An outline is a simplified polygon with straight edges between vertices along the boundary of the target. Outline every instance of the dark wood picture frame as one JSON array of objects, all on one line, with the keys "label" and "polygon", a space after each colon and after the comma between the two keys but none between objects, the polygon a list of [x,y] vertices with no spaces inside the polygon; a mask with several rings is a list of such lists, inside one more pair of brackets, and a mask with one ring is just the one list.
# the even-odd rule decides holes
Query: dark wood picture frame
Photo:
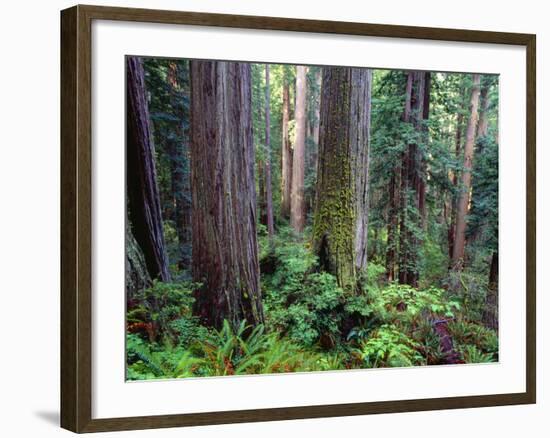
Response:
[{"label": "dark wood picture frame", "polygon": [[[265,17],[88,6],[80,5],[61,11],[61,426],[75,432],[90,432],[265,421],[448,409],[536,403],[536,398],[536,183],[536,67],[536,36],[529,34],[509,33],[340,22]],[[92,419],[92,290],[91,286],[92,210],[91,112],[92,104],[91,75],[91,25],[93,20],[110,20],[304,32],[499,44],[524,46],[526,50],[526,122],[527,170],[526,215],[527,224],[526,247],[526,392],[518,393],[312,406],[118,418]]]}]

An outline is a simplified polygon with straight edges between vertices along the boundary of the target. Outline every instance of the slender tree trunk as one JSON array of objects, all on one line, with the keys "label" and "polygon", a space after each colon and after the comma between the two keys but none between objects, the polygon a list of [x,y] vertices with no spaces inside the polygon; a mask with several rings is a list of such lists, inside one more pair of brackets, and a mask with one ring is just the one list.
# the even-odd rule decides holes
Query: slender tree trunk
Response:
[{"label": "slender tree trunk", "polygon": [[472,74],[473,83],[471,91],[470,108],[470,116],[468,122],[464,150],[464,162],[461,180],[460,194],[458,200],[457,209],[455,239],[453,251],[452,263],[453,269],[461,270],[463,266],[465,249],[466,233],[466,216],[468,212],[469,206],[471,186],[471,174],[473,162],[475,138],[478,116],[478,111],[480,88],[480,74]]},{"label": "slender tree trunk", "polygon": [[292,175],[291,200],[291,225],[296,232],[302,232],[305,225],[304,184],[305,145],[306,115],[306,93],[307,88],[306,77],[307,67],[301,66],[296,66],[297,73],[296,86],[296,107],[295,111],[296,127],[296,137],[293,154]]},{"label": "slender tree trunk", "polygon": [[[450,178],[453,189],[453,193],[451,194],[450,209],[450,220],[447,234],[448,240],[448,252],[450,263],[450,268],[452,268],[452,258],[454,249],[454,245],[456,229],[456,215],[458,198],[457,194],[458,186],[458,171],[455,169],[450,172]],[[464,118],[462,112],[458,112],[455,135],[455,161],[458,163],[460,157],[462,140],[463,120]]]},{"label": "slender tree trunk", "polygon": [[488,95],[489,91],[489,87],[486,83],[481,89],[480,94],[480,110],[479,121],[477,131],[478,148],[478,152],[482,152],[482,146],[479,141],[485,138],[488,134],[488,122],[489,124],[488,116],[489,112],[490,100]]},{"label": "slender tree trunk", "polygon": [[[419,151],[420,172],[418,176],[417,188],[418,210],[420,215],[421,229],[426,231],[427,225],[427,215],[426,196],[427,188],[426,179],[428,170],[424,149]],[[429,135],[427,121],[429,121],[431,89],[431,72],[425,72],[424,88],[423,93],[423,106],[422,119],[424,123],[421,129],[423,141],[427,146]]]},{"label": "slender tree trunk", "polygon": [[367,262],[368,179],[369,157],[370,98],[372,75],[370,70],[338,67],[324,69],[322,93],[319,164],[316,193],[316,206],[313,228],[314,248],[324,269],[335,274],[339,285],[349,290],[356,289],[357,273],[366,268]]},{"label": "slender tree trunk", "polygon": [[[320,123],[320,110],[321,96],[322,78],[323,68],[318,68],[315,75],[315,80],[317,88],[319,91],[319,95],[318,104],[315,109],[315,121],[313,129],[313,140],[317,146],[319,145]],[[314,162],[315,166],[318,163]]]},{"label": "slender tree trunk", "polygon": [[283,71],[283,91],[282,120],[282,145],[281,180],[281,192],[282,196],[281,203],[281,213],[284,218],[290,218],[291,194],[292,166],[292,150],[289,135],[289,122],[290,100],[290,92],[287,74]]},{"label": "slender tree trunk", "polygon": [[260,159],[257,163],[258,181],[258,206],[260,222],[263,225],[267,226],[267,203],[265,181],[265,171],[266,167],[264,161]]},{"label": "slender tree trunk", "polygon": [[[174,129],[174,135],[167,137],[168,149],[170,157],[171,191],[175,208],[173,217],[178,238],[179,258],[178,265],[180,269],[189,269],[191,265],[191,211],[189,153],[189,133],[184,128],[180,120],[189,120],[188,106],[182,105],[182,111],[178,115],[179,119]],[[178,72],[188,78],[188,63],[183,64],[174,62],[169,65],[169,76],[168,81],[171,87],[171,92],[174,99],[180,98],[182,85],[178,79]],[[188,87],[182,91],[188,93]]]},{"label": "slender tree trunk", "polygon": [[266,183],[266,210],[268,234],[271,239],[274,234],[274,225],[273,208],[272,191],[271,160],[270,129],[271,129],[270,122],[270,68],[268,64],[266,64],[265,81],[266,79],[266,100],[265,115],[266,125],[265,129],[266,157],[265,173]]},{"label": "slender tree trunk", "polygon": [[388,188],[389,194],[389,200],[387,212],[387,232],[386,255],[386,276],[388,281],[391,282],[396,279],[396,269],[395,271],[397,248],[396,249],[397,241],[398,213],[398,196],[396,192],[396,188],[399,184],[395,182],[399,172],[399,166],[395,166],[393,170],[390,179]]},{"label": "slender tree trunk", "polygon": [[209,326],[220,327],[226,318],[235,329],[244,319],[248,324],[255,325],[263,322],[263,312],[260,287],[256,222],[256,203],[251,105],[251,66],[245,63],[206,61],[191,61],[191,141],[193,220],[193,279],[203,285],[196,293],[195,312],[200,316],[202,323]]},{"label": "slender tree trunk", "polygon": [[140,57],[127,57],[126,63],[127,71],[127,185],[128,204],[133,234],[143,253],[148,271],[152,279],[158,278],[163,281],[170,281],[168,262],[165,249],[159,194],[157,185],[153,143],[149,123],[149,113],[146,95],[143,65]]},{"label": "slender tree trunk", "polygon": [[498,272],[499,268],[498,256],[498,252],[494,251],[491,258],[491,263],[489,277],[488,287],[484,309],[483,317],[482,318],[485,325],[490,328],[497,330],[498,328]]},{"label": "slender tree trunk", "polygon": [[399,283],[408,284],[415,287],[418,281],[418,249],[420,240],[416,231],[422,227],[420,205],[424,190],[423,179],[423,164],[422,141],[425,136],[423,120],[426,115],[424,108],[426,85],[426,72],[408,72],[407,80],[405,109],[403,118],[405,122],[410,122],[418,135],[416,140],[408,145],[404,151],[401,172],[401,186],[399,250]]}]

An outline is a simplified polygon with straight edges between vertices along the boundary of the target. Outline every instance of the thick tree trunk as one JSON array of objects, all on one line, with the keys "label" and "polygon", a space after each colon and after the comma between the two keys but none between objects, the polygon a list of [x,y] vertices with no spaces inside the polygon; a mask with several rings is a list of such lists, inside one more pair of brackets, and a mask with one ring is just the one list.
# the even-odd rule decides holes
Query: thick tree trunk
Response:
[{"label": "thick tree trunk", "polygon": [[495,330],[498,330],[498,272],[499,268],[498,255],[496,251],[492,253],[488,287],[484,309],[483,318],[482,316],[483,321],[486,326]]},{"label": "thick tree trunk", "polygon": [[306,77],[307,67],[301,66],[297,66],[295,115],[296,123],[296,136],[293,153],[292,176],[290,221],[293,228],[296,232],[302,232],[305,225],[304,183],[305,146],[306,128],[306,98],[307,88]]},{"label": "thick tree trunk", "polygon": [[153,279],[157,278],[163,281],[169,281],[168,261],[165,249],[159,194],[156,178],[156,172],[152,137],[150,133],[148,105],[146,95],[143,66],[140,57],[130,57],[126,58],[127,76],[127,186],[128,204],[133,234],[143,253],[149,274]]},{"label": "thick tree trunk", "polygon": [[475,138],[478,118],[478,109],[480,89],[480,74],[472,74],[473,83],[471,88],[470,111],[470,116],[468,122],[464,150],[464,160],[461,181],[460,194],[458,199],[457,208],[455,238],[453,250],[452,265],[453,269],[461,270],[463,266],[465,249],[466,217],[469,207],[471,184],[471,174],[473,162]]},{"label": "thick tree trunk", "polygon": [[149,287],[152,285],[152,281],[146,266],[145,259],[142,251],[134,237],[131,230],[132,226],[128,221],[126,227],[126,260],[125,269],[126,273],[125,277],[126,285],[126,294],[127,304],[129,308],[133,307],[135,295],[140,291]]},{"label": "thick tree trunk", "polygon": [[290,101],[290,92],[287,74],[283,73],[283,94],[282,117],[282,145],[281,180],[281,192],[282,196],[281,203],[281,213],[284,218],[290,218],[291,194],[292,166],[292,150],[289,135],[289,123]]},{"label": "thick tree trunk", "polygon": [[272,238],[274,234],[274,226],[273,207],[272,190],[271,161],[270,128],[271,130],[270,121],[270,68],[268,64],[266,64],[265,81],[266,79],[266,96],[265,119],[266,123],[265,132],[266,154],[265,172],[266,208],[266,219],[269,238]]},{"label": "thick tree trunk", "polygon": [[260,287],[256,222],[256,201],[254,167],[254,149],[252,135],[251,96],[251,64],[243,63],[207,61],[191,61],[191,140],[193,224],[193,279],[203,285],[196,293],[195,311],[204,325],[220,327],[226,318],[234,328],[244,319],[248,324],[255,325],[264,322]]},{"label": "thick tree trunk", "polygon": [[371,70],[337,67],[324,69],[323,74],[319,160],[316,194],[316,205],[313,228],[314,248],[324,269],[336,275],[339,286],[349,289],[356,289],[357,272],[366,268],[367,262],[368,179],[369,161],[370,96],[372,77]]}]

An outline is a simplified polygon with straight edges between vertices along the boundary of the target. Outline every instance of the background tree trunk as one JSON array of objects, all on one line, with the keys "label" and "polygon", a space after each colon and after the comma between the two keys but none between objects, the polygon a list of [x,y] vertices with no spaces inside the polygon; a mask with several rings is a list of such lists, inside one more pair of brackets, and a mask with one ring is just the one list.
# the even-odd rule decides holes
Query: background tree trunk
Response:
[{"label": "background tree trunk", "polygon": [[253,326],[263,322],[263,312],[260,287],[256,222],[256,203],[251,112],[251,64],[243,63],[207,61],[191,61],[191,144],[193,212],[193,279],[203,285],[196,293],[195,311],[205,325],[220,327],[226,318],[235,329],[243,319]]},{"label": "background tree trunk", "polygon": [[266,156],[265,168],[266,192],[266,204],[267,226],[269,238],[272,238],[274,234],[274,226],[273,207],[272,190],[271,161],[270,128],[271,130],[270,121],[270,74],[269,65],[266,64],[265,76],[266,84],[266,96],[265,119],[266,123],[265,132]]},{"label": "background tree trunk", "polygon": [[324,269],[336,275],[338,283],[341,287],[348,289],[356,289],[357,272],[366,268],[367,257],[368,184],[369,156],[370,96],[372,74],[370,70],[338,67],[323,69],[319,161],[316,192],[316,205],[313,228],[314,248]]},{"label": "background tree trunk", "polygon": [[478,115],[478,111],[480,88],[480,74],[472,74],[472,82],[470,105],[470,116],[468,122],[464,150],[464,160],[461,181],[460,193],[457,204],[456,227],[454,244],[452,262],[453,269],[461,270],[463,266],[465,249],[466,217],[468,212],[471,187],[471,174],[473,162],[474,148]]},{"label": "background tree trunk", "polygon": [[[191,199],[188,195],[190,191],[189,146],[189,130],[184,128],[183,124],[180,120],[176,125],[173,135],[167,137],[167,147],[170,157],[171,191],[175,208],[173,217],[178,238],[179,256],[178,265],[180,269],[186,269],[190,267],[191,263],[190,257],[191,253]],[[178,80],[179,75],[185,75],[185,82],[184,93],[188,95],[189,91],[188,82],[188,64],[172,62],[170,65],[168,81],[171,87],[172,99],[180,98],[181,89],[183,85]],[[177,115],[182,120],[189,120],[189,111],[187,106],[181,105],[181,112]]]},{"label": "background tree trunk", "polygon": [[488,287],[484,309],[484,311],[482,319],[486,326],[495,330],[498,330],[498,275],[499,267],[498,252],[494,251],[491,258]]},{"label": "background tree trunk", "polygon": [[283,93],[282,116],[282,146],[281,181],[281,215],[286,218],[290,218],[291,194],[292,166],[292,150],[289,135],[289,123],[290,101],[290,95],[288,75],[284,69],[283,76]]},{"label": "background tree trunk", "polygon": [[422,142],[424,137],[424,117],[428,115],[424,111],[426,84],[426,72],[413,71],[408,73],[407,79],[405,109],[403,118],[405,122],[410,122],[416,133],[416,140],[408,144],[403,154],[401,171],[399,245],[399,282],[416,287],[419,275],[418,268],[418,256],[419,238],[418,233],[422,228],[421,202],[423,204],[424,186]]},{"label": "background tree trunk", "polygon": [[169,281],[168,261],[165,249],[159,194],[156,178],[156,172],[153,146],[149,123],[149,113],[146,95],[143,65],[140,57],[126,57],[127,75],[127,185],[128,205],[133,234],[144,256],[148,272],[153,279],[158,278],[163,281]]},{"label": "background tree trunk", "polygon": [[293,153],[292,176],[291,199],[291,225],[296,232],[302,232],[305,225],[304,184],[304,177],[306,126],[306,92],[307,86],[306,77],[307,67],[303,66],[297,66],[295,115],[296,123],[296,136]]}]

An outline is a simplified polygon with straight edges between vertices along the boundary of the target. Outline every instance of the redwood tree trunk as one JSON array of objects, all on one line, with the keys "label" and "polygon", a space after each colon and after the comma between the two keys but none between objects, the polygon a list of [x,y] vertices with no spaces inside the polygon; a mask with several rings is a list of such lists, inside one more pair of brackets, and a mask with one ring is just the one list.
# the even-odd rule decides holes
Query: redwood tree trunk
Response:
[{"label": "redwood tree trunk", "polygon": [[[450,179],[454,191],[451,196],[450,215],[450,220],[447,234],[448,240],[448,250],[450,265],[452,265],[452,256],[453,256],[456,227],[457,195],[456,193],[458,184],[458,180],[457,169],[451,171]],[[458,112],[457,119],[455,137],[455,160],[458,162],[460,156],[462,139],[463,121],[463,116],[462,112]]]},{"label": "redwood tree trunk", "polygon": [[424,118],[427,114],[424,109],[426,86],[426,72],[413,71],[408,73],[407,79],[405,109],[403,118],[405,122],[410,122],[417,133],[417,140],[407,145],[403,153],[401,170],[399,244],[399,283],[416,286],[418,282],[418,254],[420,237],[416,234],[422,229],[422,214],[421,209],[423,201],[425,187],[423,183],[424,179],[424,161],[421,142],[424,135]]},{"label": "redwood tree trunk", "polygon": [[313,228],[314,248],[324,269],[336,275],[338,283],[341,287],[355,290],[358,272],[365,269],[367,264],[368,177],[369,165],[369,129],[371,114],[370,108],[372,75],[370,70],[351,68],[338,67],[323,69],[319,161],[316,194],[316,204]]},{"label": "redwood tree trunk", "polygon": [[220,327],[226,318],[235,329],[243,319],[253,326],[264,322],[260,288],[256,220],[256,202],[251,107],[251,66],[245,63],[206,61],[191,61],[191,139],[193,226],[193,279],[203,285],[196,293],[195,311],[205,325]]},{"label": "redwood tree trunk", "polygon": [[272,191],[271,160],[270,129],[271,129],[270,122],[270,68],[268,64],[266,64],[265,81],[266,79],[266,97],[265,118],[266,122],[265,133],[266,153],[265,174],[265,185],[267,226],[269,238],[272,238],[274,234],[274,225],[273,208]]},{"label": "redwood tree trunk", "polygon": [[293,154],[291,197],[291,215],[290,219],[291,225],[296,232],[302,232],[305,225],[304,183],[305,148],[306,130],[306,94],[307,86],[306,77],[307,67],[303,66],[297,66],[295,118],[296,120],[296,136]]},{"label": "redwood tree trunk", "polygon": [[286,72],[284,72],[283,85],[282,126],[282,146],[281,181],[281,191],[282,195],[281,204],[281,213],[284,218],[290,218],[291,194],[292,166],[292,150],[289,135],[289,123],[290,101],[290,93],[288,79]]},{"label": "redwood tree trunk", "polygon": [[127,187],[128,205],[132,227],[132,233],[143,253],[148,272],[153,279],[157,278],[163,281],[169,281],[168,261],[165,249],[159,194],[156,179],[156,172],[154,156],[154,147],[150,130],[148,105],[146,95],[143,65],[140,57],[130,57],[126,58],[127,76]]},{"label": "redwood tree trunk", "polygon": [[464,262],[466,226],[466,216],[468,212],[471,187],[471,174],[473,162],[475,140],[478,117],[478,109],[480,89],[480,74],[472,74],[473,83],[471,89],[470,110],[470,114],[468,122],[464,150],[464,160],[461,181],[460,193],[457,204],[456,227],[452,261],[452,265],[453,269],[461,270]]}]

